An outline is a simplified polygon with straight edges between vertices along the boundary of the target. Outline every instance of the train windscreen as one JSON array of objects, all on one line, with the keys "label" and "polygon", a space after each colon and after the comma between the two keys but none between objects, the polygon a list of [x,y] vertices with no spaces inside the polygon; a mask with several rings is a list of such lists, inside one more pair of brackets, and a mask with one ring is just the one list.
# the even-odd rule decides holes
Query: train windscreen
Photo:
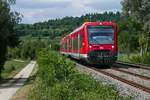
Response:
[{"label": "train windscreen", "polygon": [[88,32],[89,44],[113,44],[114,42],[114,30],[112,26],[89,26],[88,28]]}]

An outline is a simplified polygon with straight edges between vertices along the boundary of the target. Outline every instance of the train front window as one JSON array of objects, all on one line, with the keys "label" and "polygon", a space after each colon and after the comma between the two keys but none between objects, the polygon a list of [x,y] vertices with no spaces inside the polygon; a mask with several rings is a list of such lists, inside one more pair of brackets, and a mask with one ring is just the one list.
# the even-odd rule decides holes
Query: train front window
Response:
[{"label": "train front window", "polygon": [[88,33],[89,43],[92,44],[113,44],[114,42],[114,30],[112,26],[89,26],[88,29]]}]

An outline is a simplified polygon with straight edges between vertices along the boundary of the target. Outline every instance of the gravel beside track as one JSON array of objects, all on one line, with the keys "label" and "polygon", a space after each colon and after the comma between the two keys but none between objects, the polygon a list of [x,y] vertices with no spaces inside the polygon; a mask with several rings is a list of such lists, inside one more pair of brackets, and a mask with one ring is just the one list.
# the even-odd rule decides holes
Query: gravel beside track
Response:
[{"label": "gravel beside track", "polygon": [[149,81],[150,80],[150,76],[149,78],[150,75],[147,76],[143,75],[143,73],[133,72],[129,70],[125,70],[120,68],[111,68],[114,70],[118,71],[132,75],[138,77]]},{"label": "gravel beside track", "polygon": [[127,80],[129,80],[139,84],[150,88],[150,81],[143,79],[140,78],[135,76],[124,73],[120,72],[121,71],[116,71],[111,69],[107,69],[104,71],[106,71],[117,76],[119,76]]},{"label": "gravel beside track", "polygon": [[150,70],[143,69],[137,68],[119,68],[119,69],[132,72],[133,73],[139,74],[147,77],[150,77]]},{"label": "gravel beside track", "polygon": [[115,87],[119,92],[119,94],[125,96],[129,96],[133,97],[134,100],[150,100],[150,94],[147,92],[141,90],[125,83],[113,78],[103,74],[97,71],[82,65],[78,64],[77,65],[77,69],[81,72],[83,73],[92,75],[93,78],[97,80],[102,82],[104,84],[110,85]]},{"label": "gravel beside track", "polygon": [[139,68],[143,69],[150,70],[150,65],[139,64],[135,64],[123,62],[118,62],[118,61],[114,64],[118,66],[119,66],[123,65],[121,66],[126,66],[127,68],[127,66]]}]

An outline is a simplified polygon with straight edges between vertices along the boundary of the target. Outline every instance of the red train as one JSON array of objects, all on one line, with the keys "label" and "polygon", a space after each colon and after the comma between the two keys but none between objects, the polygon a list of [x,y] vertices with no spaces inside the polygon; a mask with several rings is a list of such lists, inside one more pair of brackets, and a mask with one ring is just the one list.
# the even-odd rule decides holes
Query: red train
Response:
[{"label": "red train", "polygon": [[61,54],[63,54],[74,58],[79,60],[83,60],[90,64],[105,64],[110,64],[114,63],[117,59],[118,51],[118,44],[117,40],[118,34],[118,27],[116,23],[112,22],[85,22],[83,25],[75,30],[67,36],[62,39],[61,42],[61,46],[60,50]]}]

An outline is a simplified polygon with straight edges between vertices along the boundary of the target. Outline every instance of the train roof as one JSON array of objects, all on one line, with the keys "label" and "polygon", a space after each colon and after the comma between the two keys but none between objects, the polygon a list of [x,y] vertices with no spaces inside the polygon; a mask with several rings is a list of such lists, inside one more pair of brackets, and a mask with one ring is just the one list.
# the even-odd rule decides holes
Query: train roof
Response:
[{"label": "train roof", "polygon": [[66,36],[65,35],[64,39],[71,35],[72,34],[79,31],[80,30],[86,26],[91,25],[116,25],[116,23],[114,22],[109,21],[106,21],[102,22],[84,22],[81,26],[77,28],[72,32]]},{"label": "train roof", "polygon": [[116,23],[112,22],[86,22],[84,23],[79,27],[76,29],[71,33],[69,34],[72,34],[79,31],[79,30],[88,25],[116,25]]}]

